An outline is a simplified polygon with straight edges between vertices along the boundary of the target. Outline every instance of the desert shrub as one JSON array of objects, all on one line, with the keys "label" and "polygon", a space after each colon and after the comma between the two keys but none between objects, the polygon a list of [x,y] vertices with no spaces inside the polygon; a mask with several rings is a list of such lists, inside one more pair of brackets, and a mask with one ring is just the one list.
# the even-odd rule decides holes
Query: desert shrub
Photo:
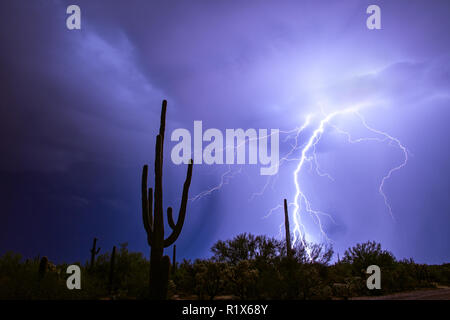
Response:
[{"label": "desert shrub", "polygon": [[223,262],[235,265],[242,261],[257,259],[269,260],[281,255],[284,247],[283,242],[275,239],[264,236],[255,236],[251,234],[244,233],[237,236],[230,240],[216,242],[211,249],[213,253],[213,259],[220,262]]},{"label": "desert shrub", "polygon": [[323,244],[319,244],[302,241],[298,241],[292,249],[295,260],[301,263],[311,263],[316,264],[327,265],[330,261],[334,253],[332,246],[327,246]]},{"label": "desert shrub", "polygon": [[195,272],[195,284],[197,293],[202,300],[206,295],[211,301],[216,296],[224,292],[225,286],[227,280],[228,268],[225,263],[216,262],[212,260],[197,260],[194,266]]},{"label": "desert shrub", "polygon": [[[263,236],[254,236],[250,234],[241,234],[230,240],[218,241],[212,248],[213,260],[230,264],[229,273],[230,287],[233,294],[242,299],[254,298],[263,299],[311,299],[317,296],[328,296],[331,290],[329,286],[330,282],[327,266],[333,254],[332,248],[319,244],[314,244],[300,241],[292,249],[293,257],[286,257],[286,242]],[[327,285],[329,289],[324,289]],[[318,288],[315,292],[313,288]]]},{"label": "desert shrub", "polygon": [[150,266],[149,261],[146,260],[142,253],[129,253],[127,243],[120,244],[120,249],[117,258],[115,269],[117,287],[120,288],[124,296],[133,298],[138,297],[146,296],[148,290],[149,278],[149,270]]},{"label": "desert shrub", "polygon": [[[113,285],[112,283],[113,293],[115,298],[144,298],[148,296],[149,274],[150,263],[141,253],[128,252],[128,243],[121,243],[116,254],[116,259],[114,268]],[[92,294],[99,297],[105,297],[109,296],[108,288],[111,254],[107,252],[98,256],[94,267],[86,272],[89,280],[96,289]]]},{"label": "desert shrub", "polygon": [[353,273],[356,277],[365,274],[367,267],[371,265],[377,265],[383,270],[389,269],[393,267],[395,262],[395,258],[390,252],[381,249],[381,244],[377,243],[373,241],[368,241],[368,242],[357,245],[346,250],[344,255],[343,262],[351,264]]},{"label": "desert shrub", "polygon": [[430,281],[437,284],[448,285],[450,285],[450,265],[448,262],[447,264],[437,265],[428,266],[428,268],[430,275]]},{"label": "desert shrub", "polygon": [[[49,262],[49,265],[43,273],[39,271],[40,265],[40,258],[23,260],[20,255],[9,252],[3,255],[0,259],[0,299],[34,299],[38,300],[47,299],[86,299],[90,297],[88,290],[67,290],[66,281],[69,275],[66,274],[67,264],[63,264],[56,266]],[[83,275],[83,267],[80,266],[82,270]]]},{"label": "desert shrub", "polygon": [[392,277],[394,280],[390,283],[386,283],[387,287],[390,287],[392,291],[403,291],[415,289],[420,285],[415,275],[414,269],[414,262],[404,260],[397,263],[393,272],[392,273]]},{"label": "desert shrub", "polygon": [[184,259],[178,266],[173,275],[173,280],[175,284],[177,289],[177,293],[183,295],[190,295],[195,293],[196,281],[195,274],[197,273],[194,269],[193,263],[189,260]]},{"label": "desert shrub", "polygon": [[247,299],[255,299],[257,296],[257,292],[256,292],[259,273],[258,271],[249,260],[242,260],[235,265],[231,265],[228,270],[227,274],[227,278],[230,284],[232,294],[244,300]]},{"label": "desert shrub", "polygon": [[267,263],[263,263],[261,260],[255,263],[256,270],[258,270],[258,280],[256,283],[256,299],[280,299],[284,293],[285,288],[281,285],[282,283],[282,276],[277,265],[277,260]]},{"label": "desert shrub", "polygon": [[10,252],[6,252],[0,259],[0,300],[9,299],[31,299],[38,283],[38,277],[39,259],[27,260],[26,263],[22,263],[22,259],[21,255]]},{"label": "desert shrub", "polygon": [[[359,244],[347,250],[342,261],[329,265],[334,250],[324,245],[299,242],[292,248],[293,255],[288,257],[285,242],[264,236],[256,236],[249,234],[242,234],[230,240],[218,241],[212,248],[213,256],[209,259],[183,260],[169,277],[169,297],[175,296],[191,298],[195,295],[200,299],[213,299],[220,295],[243,299],[313,299],[350,298],[356,296],[377,295],[434,286],[438,284],[450,285],[450,264],[436,265],[429,266],[415,263],[412,259],[397,261],[393,255],[374,242]],[[141,253],[128,252],[127,244],[122,244],[116,255],[114,274],[113,291],[109,291],[110,252],[99,255],[93,268],[89,268],[88,264],[74,263],[80,266],[82,274],[82,290],[68,290],[66,286],[68,264],[64,263],[55,266],[50,261],[44,271],[39,271],[41,258],[24,260],[20,255],[9,252],[0,257],[0,299],[105,299],[116,298],[121,299],[148,298],[149,262]],[[366,284],[367,277],[366,268],[373,263],[381,268],[381,290],[368,290]]]}]

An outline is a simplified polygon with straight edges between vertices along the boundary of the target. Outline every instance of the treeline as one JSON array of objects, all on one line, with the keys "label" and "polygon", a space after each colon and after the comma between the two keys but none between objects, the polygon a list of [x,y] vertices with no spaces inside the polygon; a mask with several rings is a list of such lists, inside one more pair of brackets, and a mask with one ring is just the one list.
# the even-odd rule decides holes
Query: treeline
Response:
[{"label": "treeline", "polygon": [[[330,264],[333,254],[332,247],[316,244],[297,242],[288,256],[286,242],[264,236],[256,236],[249,234],[241,234],[232,239],[215,243],[212,248],[212,257],[208,259],[184,260],[171,268],[168,289],[168,299],[347,299],[355,296],[380,295],[395,292],[435,286],[439,284],[450,285],[450,264],[438,265],[425,265],[415,263],[412,259],[399,261],[389,252],[382,249],[380,244],[373,242],[359,244],[347,250],[340,261]],[[67,273],[67,264],[53,265],[47,258],[23,259],[18,254],[6,253],[0,259],[0,299],[149,299],[149,261],[140,253],[129,252],[126,244],[122,244],[114,253],[103,253],[83,264],[77,263],[81,268],[82,290],[68,290],[66,286]],[[367,275],[366,270],[369,265],[378,265],[381,269],[381,290],[368,290],[366,284]]]}]

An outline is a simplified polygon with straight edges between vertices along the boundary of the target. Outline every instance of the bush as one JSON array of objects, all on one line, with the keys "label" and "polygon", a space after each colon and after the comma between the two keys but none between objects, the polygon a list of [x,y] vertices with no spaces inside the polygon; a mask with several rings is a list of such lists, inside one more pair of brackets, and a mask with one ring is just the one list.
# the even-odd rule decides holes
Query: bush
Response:
[{"label": "bush", "polygon": [[[230,240],[218,241],[212,248],[213,255],[211,259],[183,260],[171,274],[169,282],[169,296],[186,297],[190,299],[195,295],[200,299],[214,299],[221,295],[243,299],[313,299],[350,298],[355,296],[381,294],[434,286],[438,284],[450,284],[450,264],[431,266],[415,263],[412,259],[397,261],[391,253],[382,249],[380,244],[373,242],[360,243],[346,251],[342,261],[329,266],[333,252],[332,248],[324,245],[298,242],[292,249],[294,255],[287,257],[286,252],[286,244],[282,241],[264,236],[242,234]],[[126,243],[121,245],[116,255],[113,286],[113,292],[109,293],[110,252],[99,255],[93,268],[79,264],[82,274],[82,290],[68,290],[66,285],[68,263],[55,266],[50,261],[44,271],[39,272],[40,258],[23,260],[20,255],[9,252],[0,257],[0,299],[139,299],[148,297],[149,269],[149,261],[140,253],[129,252]],[[378,265],[382,271],[381,280],[382,290],[368,290],[366,286],[366,268],[373,264]]]}]

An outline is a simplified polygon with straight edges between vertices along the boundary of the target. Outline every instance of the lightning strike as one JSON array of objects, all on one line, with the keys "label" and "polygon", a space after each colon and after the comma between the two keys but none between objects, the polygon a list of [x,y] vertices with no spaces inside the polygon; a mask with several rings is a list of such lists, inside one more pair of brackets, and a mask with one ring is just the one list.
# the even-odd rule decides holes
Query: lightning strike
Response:
[{"label": "lightning strike", "polygon": [[221,175],[220,182],[218,185],[211,188],[207,190],[205,190],[201,192],[195,196],[189,199],[191,201],[195,201],[200,199],[214,192],[215,191],[219,190],[225,185],[229,183],[230,179],[232,179],[236,174],[241,173],[242,169],[242,167],[240,167],[238,171],[233,172],[231,166],[228,166],[228,170]]},{"label": "lightning strike", "polygon": [[[384,191],[385,182],[392,177],[393,173],[404,167],[408,161],[408,151],[404,145],[398,139],[383,131],[371,127],[357,108],[350,108],[334,112],[324,116],[316,128],[311,135],[308,141],[304,146],[301,153],[301,157],[295,171],[293,173],[293,179],[296,192],[294,198],[294,211],[292,215],[294,223],[293,236],[293,244],[300,240],[305,247],[305,240],[308,236],[306,229],[302,221],[302,209],[311,216],[319,228],[321,235],[328,241],[330,240],[324,231],[321,219],[321,215],[325,215],[331,218],[331,216],[323,212],[313,209],[310,202],[300,187],[299,179],[299,175],[306,161],[311,161],[315,164],[316,172],[319,176],[325,176],[331,179],[333,178],[327,173],[321,172],[318,164],[316,152],[316,146],[319,142],[324,132],[327,125],[334,127],[338,132],[346,135],[349,143],[357,143],[365,141],[389,142],[390,145],[395,145],[402,151],[404,158],[400,164],[390,169],[385,176],[382,177],[379,187],[379,192],[382,197],[390,215],[394,219],[392,208]],[[337,115],[352,114],[356,115],[367,130],[380,136],[376,137],[353,139],[349,133],[330,123]],[[310,150],[313,156],[306,156]]]},{"label": "lightning strike", "polygon": [[[306,227],[302,221],[304,214],[308,214],[317,226],[322,237],[327,242],[332,242],[325,232],[322,220],[323,216],[334,222],[333,218],[329,213],[314,209],[309,199],[302,189],[300,182],[300,176],[305,163],[309,163],[312,169],[313,167],[317,175],[335,181],[330,174],[325,172],[320,168],[316,151],[317,146],[325,132],[326,128],[330,127],[334,128],[337,133],[345,135],[348,142],[353,144],[362,142],[375,141],[381,143],[389,142],[390,145],[396,146],[402,151],[404,158],[400,164],[390,169],[382,178],[378,190],[391,217],[394,219],[392,208],[384,191],[386,181],[390,179],[394,173],[404,167],[408,161],[408,150],[398,139],[383,131],[374,128],[369,125],[357,107],[352,107],[327,114],[323,112],[316,114],[308,114],[301,126],[289,131],[280,131],[280,133],[288,134],[284,142],[293,138],[294,142],[290,144],[290,149],[279,161],[277,165],[280,168],[285,162],[296,161],[298,162],[296,167],[292,174],[295,188],[294,200],[288,205],[294,209],[291,215],[293,222],[293,245],[300,241],[305,248],[308,255],[311,255],[306,244],[312,238],[308,232]],[[344,115],[355,115],[360,121],[364,128],[378,137],[365,137],[356,139],[352,138],[350,133],[340,128],[332,123],[332,119]],[[190,199],[191,201],[195,201],[221,189],[236,175],[241,172],[242,167],[237,171],[233,172],[230,165],[228,170],[222,174],[218,185],[202,192]],[[302,133],[311,126],[311,120],[320,115],[320,120],[305,143],[300,144],[300,138]],[[272,185],[277,175],[275,177],[269,176],[261,190],[252,194],[249,201],[253,200],[257,196],[263,195],[267,189],[272,180]],[[282,205],[277,205],[268,212],[263,218],[267,218],[276,211],[282,209]],[[294,158],[293,156],[300,150],[300,155]],[[284,226],[282,222],[280,229]]]},{"label": "lightning strike", "polygon": [[294,210],[292,215],[294,223],[293,234],[293,245],[295,245],[299,238],[305,248],[307,247],[305,242],[307,236],[305,227],[302,222],[301,209],[303,203],[306,212],[310,214],[314,219],[319,227],[321,233],[328,241],[329,239],[324,231],[320,215],[325,213],[312,209],[310,201],[302,191],[300,187],[299,178],[299,174],[303,167],[304,163],[308,160],[307,155],[308,151],[311,149],[315,150],[315,147],[320,140],[327,124],[335,117],[338,115],[355,112],[356,108],[350,108],[340,111],[336,111],[325,116],[319,123],[318,127],[314,130],[301,152],[301,156],[298,164],[293,173],[294,183],[296,192],[294,198]]}]

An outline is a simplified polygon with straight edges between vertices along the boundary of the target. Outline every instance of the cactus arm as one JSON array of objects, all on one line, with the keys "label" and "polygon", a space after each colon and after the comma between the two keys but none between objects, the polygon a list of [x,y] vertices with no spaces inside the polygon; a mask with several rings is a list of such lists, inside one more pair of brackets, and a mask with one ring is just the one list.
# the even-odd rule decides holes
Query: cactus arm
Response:
[{"label": "cactus arm", "polygon": [[168,207],[167,209],[168,223],[171,228],[174,229],[176,228],[176,224],[174,223],[173,216],[172,211],[173,213],[172,207]]},{"label": "cactus arm", "polygon": [[100,247],[96,250],[96,254],[95,252],[96,256],[100,251],[101,248]]},{"label": "cactus arm", "polygon": [[148,166],[144,164],[142,175],[142,184],[141,188],[142,198],[142,211],[143,221],[144,227],[147,233],[148,241],[150,245],[152,234],[152,204],[153,200],[152,197],[153,195],[150,187],[147,194],[147,184],[148,170]]},{"label": "cactus arm", "polygon": [[148,190],[148,209],[149,207],[148,214],[148,221],[149,229],[152,230],[153,230],[153,194],[153,190],[154,189],[150,188]]},{"label": "cactus arm", "polygon": [[143,168],[142,172],[141,187],[142,207],[142,211],[143,221],[144,227],[147,233],[150,231],[148,219],[148,214],[149,208],[148,208],[147,187],[148,167],[148,165],[144,165]]},{"label": "cactus arm", "polygon": [[91,254],[94,253],[95,253],[96,246],[97,238],[94,238],[93,241],[93,245],[92,249],[90,249]]},{"label": "cactus arm", "polygon": [[[162,145],[164,141],[165,125],[166,111],[167,105],[167,101],[165,100],[163,100],[162,104],[162,108],[160,122],[160,128],[159,135],[161,136],[162,140]],[[162,148],[161,149],[162,151]]]},{"label": "cactus arm", "polygon": [[[167,105],[167,101],[163,99],[160,121],[159,137],[160,141],[159,146],[158,143],[158,135],[157,138],[156,144],[155,163],[155,175],[156,173],[156,166],[159,159],[159,171],[161,179],[160,178],[161,186],[161,200],[162,198],[162,177],[163,171],[164,145],[165,127],[166,111]],[[155,176],[155,189],[157,188],[158,180],[157,182],[158,178],[159,177]],[[161,211],[162,209],[162,199],[161,201]],[[155,193],[155,197],[156,199],[156,195]]]},{"label": "cactus arm", "polygon": [[188,194],[192,176],[192,172],[193,162],[191,158],[188,168],[186,179],[184,183],[181,203],[178,217],[176,225],[171,234],[164,242],[164,247],[167,247],[173,244],[177,239],[180,233],[183,226],[186,212],[188,198]]},{"label": "cactus arm", "polygon": [[155,154],[155,175],[154,214],[153,229],[152,242],[159,248],[160,246],[162,251],[163,249],[164,234],[163,199],[162,181],[163,169],[163,149],[165,129],[165,121],[166,115],[167,101],[163,99],[161,113],[159,134],[158,134],[156,139]]},{"label": "cactus arm", "polygon": [[161,135],[158,135],[156,141],[155,164],[155,180],[154,203],[154,210],[153,233],[153,238],[152,240],[155,245],[155,239],[162,242],[164,238],[163,208],[162,180],[162,162],[163,158],[162,151],[162,145],[163,139]]},{"label": "cactus arm", "polygon": [[148,243],[151,247],[152,246],[153,228],[153,190],[154,189],[150,188],[148,190],[148,214],[147,219],[149,232],[147,232],[147,237]]}]

